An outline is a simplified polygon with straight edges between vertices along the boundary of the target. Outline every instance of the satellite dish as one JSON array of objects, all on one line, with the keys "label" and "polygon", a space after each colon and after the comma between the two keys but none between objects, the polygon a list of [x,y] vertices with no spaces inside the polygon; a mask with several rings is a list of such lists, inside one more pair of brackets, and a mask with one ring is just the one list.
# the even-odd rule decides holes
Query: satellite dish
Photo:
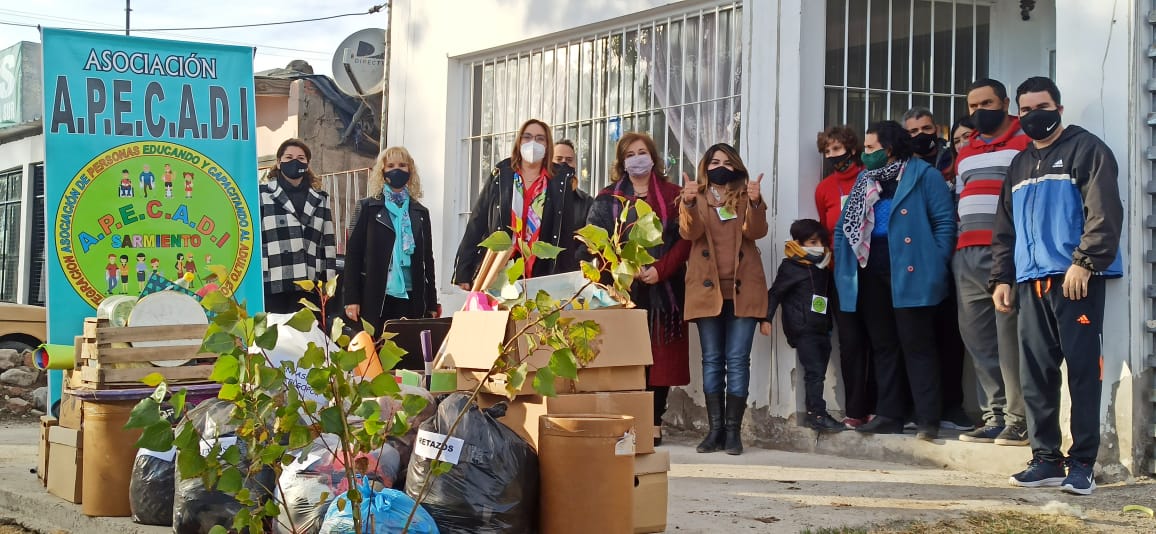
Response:
[{"label": "satellite dish", "polygon": [[339,89],[350,96],[365,96],[382,92],[384,87],[385,57],[385,29],[370,28],[355,32],[344,40],[335,51],[332,66],[333,77]]}]

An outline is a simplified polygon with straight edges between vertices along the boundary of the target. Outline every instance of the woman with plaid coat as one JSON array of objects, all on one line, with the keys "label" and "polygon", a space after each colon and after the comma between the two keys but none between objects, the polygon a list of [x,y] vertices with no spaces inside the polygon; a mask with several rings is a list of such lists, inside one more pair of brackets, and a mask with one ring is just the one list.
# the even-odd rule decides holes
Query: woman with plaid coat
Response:
[{"label": "woman with plaid coat", "polygon": [[276,152],[277,160],[260,189],[262,237],[263,242],[262,267],[265,291],[265,311],[272,313],[294,313],[300,309],[299,299],[308,298],[316,303],[316,293],[302,291],[295,281],[327,281],[336,277],[336,249],[335,230],[328,194],[321,190],[321,180],[308,168],[311,152],[305,143],[298,139],[290,139],[283,142]]}]

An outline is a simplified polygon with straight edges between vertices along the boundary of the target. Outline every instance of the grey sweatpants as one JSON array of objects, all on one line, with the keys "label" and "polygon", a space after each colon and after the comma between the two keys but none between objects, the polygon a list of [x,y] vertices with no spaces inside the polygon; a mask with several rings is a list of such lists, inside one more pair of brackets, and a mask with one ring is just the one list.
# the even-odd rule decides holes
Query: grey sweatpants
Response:
[{"label": "grey sweatpants", "polygon": [[1025,424],[1025,407],[1020,381],[1020,348],[1016,312],[1002,313],[996,311],[988,286],[992,264],[991,247],[968,247],[956,251],[952,263],[958,296],[958,317],[961,336],[973,363],[977,378],[977,394],[985,425],[1001,426],[1016,423]]}]

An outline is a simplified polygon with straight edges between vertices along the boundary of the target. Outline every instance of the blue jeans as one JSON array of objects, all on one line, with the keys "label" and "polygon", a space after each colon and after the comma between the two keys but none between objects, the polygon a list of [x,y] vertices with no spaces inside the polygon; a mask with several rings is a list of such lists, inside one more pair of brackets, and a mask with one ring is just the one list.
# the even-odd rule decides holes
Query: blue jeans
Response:
[{"label": "blue jeans", "polygon": [[750,378],[750,354],[758,318],[735,317],[733,300],[724,300],[721,313],[717,316],[697,319],[702,355],[704,394],[720,394],[724,392],[733,396],[747,398]]}]

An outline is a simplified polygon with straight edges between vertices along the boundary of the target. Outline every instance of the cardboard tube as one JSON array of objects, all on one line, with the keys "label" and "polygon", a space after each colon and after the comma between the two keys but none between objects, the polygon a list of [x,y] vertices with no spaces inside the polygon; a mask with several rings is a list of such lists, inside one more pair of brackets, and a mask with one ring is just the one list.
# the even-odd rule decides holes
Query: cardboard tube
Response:
[{"label": "cardboard tube", "polygon": [[485,278],[495,258],[495,253],[493,250],[487,249],[486,253],[476,275],[471,287],[471,291],[479,291],[482,282]]},{"label": "cardboard tube", "polygon": [[33,352],[33,362],[36,367],[41,370],[54,369],[61,370],[74,368],[76,362],[75,349],[75,345],[51,344],[43,344]]}]

